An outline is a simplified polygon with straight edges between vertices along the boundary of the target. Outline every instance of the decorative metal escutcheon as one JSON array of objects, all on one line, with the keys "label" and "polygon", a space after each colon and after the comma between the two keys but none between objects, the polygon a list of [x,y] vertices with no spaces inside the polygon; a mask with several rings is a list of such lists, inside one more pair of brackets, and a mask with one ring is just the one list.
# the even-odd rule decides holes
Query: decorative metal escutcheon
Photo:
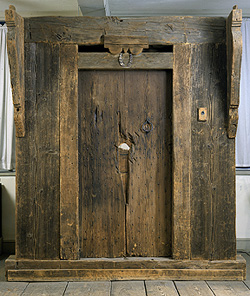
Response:
[{"label": "decorative metal escutcheon", "polygon": [[143,123],[141,128],[143,132],[148,133],[152,131],[153,129],[153,125],[149,119],[145,119],[147,120]]}]

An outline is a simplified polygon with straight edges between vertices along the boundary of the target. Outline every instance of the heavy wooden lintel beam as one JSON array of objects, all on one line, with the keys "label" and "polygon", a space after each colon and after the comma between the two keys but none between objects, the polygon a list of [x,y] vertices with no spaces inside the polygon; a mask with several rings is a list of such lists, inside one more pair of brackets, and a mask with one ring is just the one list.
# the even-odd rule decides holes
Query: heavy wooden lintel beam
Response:
[{"label": "heavy wooden lintel beam", "polygon": [[237,129],[238,121],[239,92],[240,88],[241,57],[242,51],[242,37],[241,32],[242,14],[242,10],[235,6],[227,19],[227,114],[228,118],[227,125],[227,132],[229,138],[235,138]]},{"label": "heavy wooden lintel beam", "polygon": [[24,67],[24,20],[21,16],[17,14],[14,6],[10,6],[8,10],[5,11],[5,18],[8,29],[7,40],[7,45],[8,53],[10,68],[12,91],[14,108],[14,117],[16,129],[16,137],[25,137],[25,102]]}]

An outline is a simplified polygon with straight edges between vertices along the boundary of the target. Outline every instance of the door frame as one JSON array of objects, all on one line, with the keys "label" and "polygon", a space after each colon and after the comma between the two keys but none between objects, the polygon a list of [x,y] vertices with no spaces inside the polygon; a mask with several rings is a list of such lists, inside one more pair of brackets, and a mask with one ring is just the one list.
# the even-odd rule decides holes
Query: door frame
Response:
[{"label": "door frame", "polygon": [[[78,162],[78,69],[107,70],[125,70],[118,63],[118,55],[112,55],[109,53],[98,52],[92,53],[78,52],[78,46],[74,44],[67,44],[60,47],[61,54],[60,69],[61,74],[60,85],[60,183],[60,259],[79,259],[79,187]],[[167,70],[172,69],[173,73],[172,110],[172,130],[173,134],[172,161],[172,255],[174,259],[190,259],[190,176],[191,134],[191,102],[190,79],[190,69],[191,45],[187,44],[177,44],[173,46],[173,52],[149,52],[134,56],[132,66],[127,70],[160,70]],[[72,130],[77,131],[72,135]]]}]

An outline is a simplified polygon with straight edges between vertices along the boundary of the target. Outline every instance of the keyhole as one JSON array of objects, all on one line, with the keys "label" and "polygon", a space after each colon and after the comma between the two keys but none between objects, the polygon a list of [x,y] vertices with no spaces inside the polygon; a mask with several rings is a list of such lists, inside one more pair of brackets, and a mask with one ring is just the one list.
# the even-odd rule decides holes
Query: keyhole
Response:
[{"label": "keyhole", "polygon": [[148,133],[152,131],[153,129],[153,125],[148,118],[143,124],[141,128],[143,132]]},{"label": "keyhole", "polygon": [[145,131],[148,131],[146,132],[150,131],[150,126],[147,122],[144,126]]}]

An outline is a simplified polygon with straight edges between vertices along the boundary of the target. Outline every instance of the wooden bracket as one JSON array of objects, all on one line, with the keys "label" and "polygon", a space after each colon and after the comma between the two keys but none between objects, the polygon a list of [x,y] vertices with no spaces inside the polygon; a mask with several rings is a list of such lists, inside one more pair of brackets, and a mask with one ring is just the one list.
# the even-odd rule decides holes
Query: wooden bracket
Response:
[{"label": "wooden bracket", "polygon": [[13,101],[14,107],[14,117],[16,129],[16,137],[25,137],[25,102],[24,69],[24,21],[22,17],[16,13],[16,10],[14,6],[10,5],[8,10],[5,11],[5,18],[8,30],[7,37],[7,43],[8,55],[10,67],[11,80]]},{"label": "wooden bracket", "polygon": [[123,50],[125,54],[128,50],[131,54],[135,55],[137,55],[142,52],[144,48],[148,48],[149,46],[148,37],[144,36],[121,36],[109,35],[105,35],[104,38],[104,48],[108,48],[111,54],[118,54],[122,53]]},{"label": "wooden bracket", "polygon": [[238,121],[239,92],[240,88],[241,59],[242,51],[242,37],[241,32],[242,14],[242,10],[235,6],[234,5],[233,9],[227,19],[227,114],[228,118],[227,127],[228,138],[235,138],[237,129]]}]

